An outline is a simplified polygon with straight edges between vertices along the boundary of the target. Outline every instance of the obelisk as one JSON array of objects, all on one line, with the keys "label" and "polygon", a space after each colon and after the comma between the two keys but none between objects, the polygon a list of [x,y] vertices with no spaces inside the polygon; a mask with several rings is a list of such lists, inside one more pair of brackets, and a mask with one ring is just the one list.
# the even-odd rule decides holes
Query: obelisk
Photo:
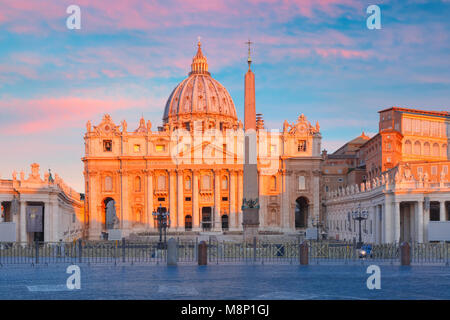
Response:
[{"label": "obelisk", "polygon": [[258,182],[257,159],[256,117],[255,102],[255,76],[251,69],[251,64],[250,47],[251,43],[249,39],[247,43],[249,47],[248,56],[248,70],[245,76],[245,95],[244,128],[245,132],[244,143],[243,187],[243,202],[242,206],[243,218],[243,231],[244,241],[250,240],[258,236],[259,218],[259,193]]}]

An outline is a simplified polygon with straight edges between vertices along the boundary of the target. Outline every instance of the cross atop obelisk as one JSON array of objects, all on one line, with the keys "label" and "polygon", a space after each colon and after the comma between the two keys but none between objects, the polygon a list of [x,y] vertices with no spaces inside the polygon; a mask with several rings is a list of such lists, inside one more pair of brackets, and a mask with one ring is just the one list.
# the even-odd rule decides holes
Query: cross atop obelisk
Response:
[{"label": "cross atop obelisk", "polygon": [[250,39],[246,42],[244,43],[248,45],[248,61],[249,69],[252,61],[251,58],[251,45],[254,43],[250,41]]}]

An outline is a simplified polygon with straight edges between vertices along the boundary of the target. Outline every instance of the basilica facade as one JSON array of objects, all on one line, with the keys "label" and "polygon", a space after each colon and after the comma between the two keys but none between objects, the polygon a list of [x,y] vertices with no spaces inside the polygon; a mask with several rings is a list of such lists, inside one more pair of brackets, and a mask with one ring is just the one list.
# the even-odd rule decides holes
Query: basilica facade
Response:
[{"label": "basilica facade", "polygon": [[[241,232],[242,228],[244,142],[244,126],[238,118],[233,100],[227,90],[209,73],[207,59],[203,54],[199,41],[197,52],[192,61],[191,70],[187,78],[177,85],[168,98],[163,115],[163,125],[154,129],[151,122],[141,118],[138,129],[129,130],[125,120],[118,124],[107,114],[98,125],[93,125],[88,121],[84,138],[85,142],[84,170],[86,197],[86,221],[89,239],[97,239],[112,229],[122,229],[123,236],[146,231],[157,231],[153,213],[159,210],[170,213],[170,231],[186,233],[197,232]],[[259,211],[259,231],[270,233],[299,233],[319,222],[322,214],[321,149],[321,136],[319,124],[312,125],[302,113],[294,122],[285,121],[282,130],[268,131],[261,116],[255,114],[257,154],[249,157],[255,157],[258,169]],[[255,101],[254,96],[247,101]]]}]

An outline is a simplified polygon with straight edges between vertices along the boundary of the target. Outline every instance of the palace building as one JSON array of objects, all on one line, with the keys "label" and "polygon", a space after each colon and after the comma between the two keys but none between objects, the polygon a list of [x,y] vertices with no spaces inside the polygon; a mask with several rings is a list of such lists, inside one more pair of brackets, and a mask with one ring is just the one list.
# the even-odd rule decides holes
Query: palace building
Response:
[{"label": "palace building", "polygon": [[[193,57],[189,76],[176,86],[168,98],[162,118],[163,124],[155,130],[150,122],[141,118],[138,129],[128,130],[126,120],[117,125],[109,115],[105,115],[98,125],[93,126],[88,121],[85,136],[84,175],[85,179],[87,222],[90,239],[97,239],[112,229],[121,229],[124,236],[145,231],[156,231],[152,213],[156,210],[168,211],[170,215],[170,230],[180,232],[242,232],[244,126],[237,116],[235,105],[226,88],[213,78],[208,70],[208,64],[199,41],[197,54]],[[304,231],[320,219],[322,213],[321,146],[321,135],[318,122],[313,126],[302,113],[292,124],[285,120],[282,131],[269,131],[265,129],[262,115],[251,114],[249,119],[254,119],[256,130],[257,155],[248,155],[255,158],[258,166],[259,214],[259,231],[279,233],[296,233]],[[254,88],[246,82],[246,101],[255,106]],[[249,62],[247,77],[254,78]]]},{"label": "palace building", "polygon": [[358,237],[358,226],[351,216],[353,211],[364,210],[368,212],[368,219],[364,222],[362,237],[365,241],[375,243],[387,243],[407,241],[425,242],[430,241],[450,241],[450,158],[448,145],[450,141],[450,112],[427,111],[405,108],[393,107],[379,112],[379,132],[373,137],[358,145],[354,153],[355,160],[349,173],[359,170],[365,172],[363,176],[345,185],[334,186],[328,190],[326,200],[326,221],[329,237],[333,238],[350,240]]}]

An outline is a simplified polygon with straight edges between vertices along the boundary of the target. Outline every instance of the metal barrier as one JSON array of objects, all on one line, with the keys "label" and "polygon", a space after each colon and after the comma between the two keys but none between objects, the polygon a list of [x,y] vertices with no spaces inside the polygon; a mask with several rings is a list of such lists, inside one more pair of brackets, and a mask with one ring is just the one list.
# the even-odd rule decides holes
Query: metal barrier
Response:
[{"label": "metal barrier", "polygon": [[[129,241],[124,239],[120,241],[86,241],[82,240],[66,243],[62,242],[50,243],[37,242],[33,243],[0,243],[0,265],[13,264],[32,264],[77,263],[110,264],[129,263],[162,264],[167,262],[167,248],[156,242],[149,242]],[[284,264],[299,264],[300,254],[300,241],[282,242],[259,241],[255,240],[247,242],[208,241],[207,246],[208,264],[233,263]],[[360,251],[353,242],[308,241],[308,258],[310,264],[335,263],[346,263],[364,261],[378,263],[400,263],[399,244],[371,244],[371,250],[364,256],[360,256]],[[411,243],[411,263],[416,264],[440,264],[449,265],[450,259],[450,243]],[[188,263],[193,264],[198,262],[198,240],[177,240],[177,258],[179,263]]]}]

